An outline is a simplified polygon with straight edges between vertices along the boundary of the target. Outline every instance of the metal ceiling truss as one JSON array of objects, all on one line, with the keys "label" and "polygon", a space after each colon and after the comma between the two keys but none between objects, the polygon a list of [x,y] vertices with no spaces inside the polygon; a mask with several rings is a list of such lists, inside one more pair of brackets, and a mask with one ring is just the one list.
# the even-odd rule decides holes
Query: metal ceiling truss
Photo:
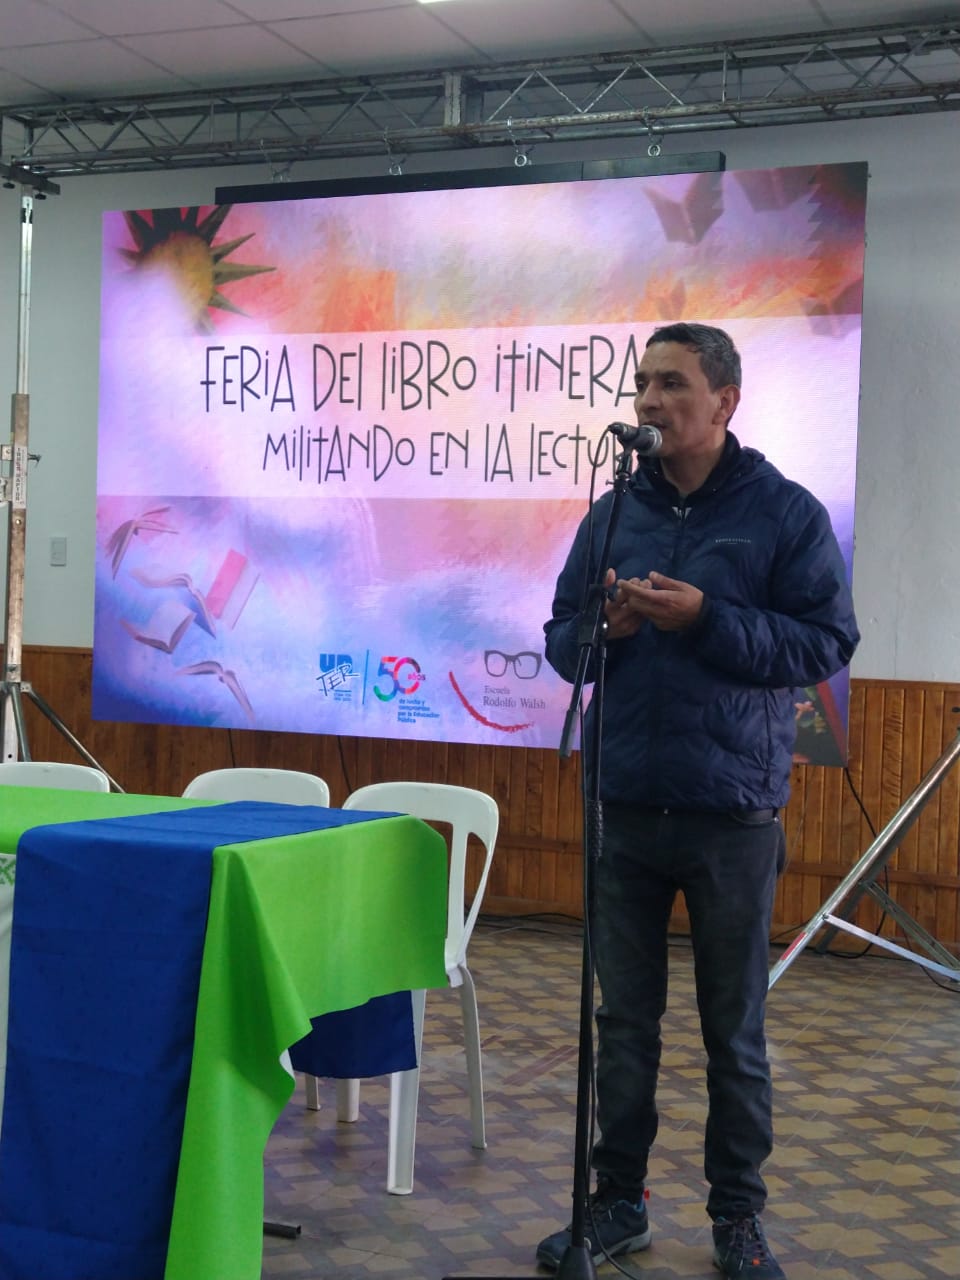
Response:
[{"label": "metal ceiling truss", "polygon": [[204,91],[0,107],[0,171],[9,184],[85,174],[262,164],[280,181],[296,161],[382,155],[388,172],[399,173],[409,154],[513,145],[520,163],[537,143],[600,138],[646,138],[652,155],[666,136],[680,133],[947,111],[960,109],[960,23],[945,21],[908,25],[898,24],[765,39],[755,38],[665,49],[508,63],[493,67],[376,75]]}]

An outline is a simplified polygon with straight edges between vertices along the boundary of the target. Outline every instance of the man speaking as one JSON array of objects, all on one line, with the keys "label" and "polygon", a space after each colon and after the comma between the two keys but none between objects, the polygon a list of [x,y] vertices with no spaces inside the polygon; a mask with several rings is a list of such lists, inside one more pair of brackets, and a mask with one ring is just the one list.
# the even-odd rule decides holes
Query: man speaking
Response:
[{"label": "man speaking", "polygon": [[[582,584],[604,580],[607,653],[599,787],[604,829],[595,875],[592,932],[599,983],[597,1085],[599,1138],[591,1156],[597,1179],[584,1230],[594,1260],[648,1247],[651,1238],[646,1205],[647,1159],[657,1131],[656,1087],[661,1048],[660,1022],[666,1006],[668,926],[675,895],[683,892],[690,923],[709,1097],[704,1163],[716,1267],[724,1276],[746,1280],[784,1280],[759,1223],[767,1194],[760,1168],[772,1150],[771,1085],[764,1031],[772,902],[785,851],[779,812],[788,799],[795,726],[795,689],[823,681],[849,663],[859,637],[842,557],[824,506],[802,486],[787,479],[756,450],[742,447],[727,427],[741,398],[740,356],[726,332],[706,325],[678,323],[653,331],[637,371],[635,408],[643,439],[642,456],[622,501],[608,565],[597,565],[590,527],[602,529],[612,494],[605,495],[582,524],[558,581],[551,619],[545,626],[547,661],[568,681],[577,675]],[[537,1250],[538,1262],[555,1270],[571,1240],[569,1227],[546,1238]],[[592,747],[591,704],[584,736],[585,753]]]}]

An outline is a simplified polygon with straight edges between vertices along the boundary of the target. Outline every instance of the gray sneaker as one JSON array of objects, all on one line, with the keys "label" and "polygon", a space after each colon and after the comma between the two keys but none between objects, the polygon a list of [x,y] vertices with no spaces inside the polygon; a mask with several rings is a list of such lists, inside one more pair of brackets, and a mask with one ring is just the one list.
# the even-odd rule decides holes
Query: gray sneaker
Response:
[{"label": "gray sneaker", "polygon": [[786,1280],[784,1273],[769,1247],[758,1216],[755,1214],[732,1220],[719,1217],[715,1220],[712,1231],[714,1244],[713,1265],[729,1280]]},{"label": "gray sneaker", "polygon": [[[643,1194],[637,1202],[632,1193],[626,1192],[611,1184],[604,1183],[591,1195],[584,1225],[585,1243],[594,1262],[649,1247],[652,1236]],[[571,1244],[572,1232],[569,1226],[544,1239],[537,1248],[536,1259],[540,1265],[553,1271],[557,1270],[564,1254]]]}]

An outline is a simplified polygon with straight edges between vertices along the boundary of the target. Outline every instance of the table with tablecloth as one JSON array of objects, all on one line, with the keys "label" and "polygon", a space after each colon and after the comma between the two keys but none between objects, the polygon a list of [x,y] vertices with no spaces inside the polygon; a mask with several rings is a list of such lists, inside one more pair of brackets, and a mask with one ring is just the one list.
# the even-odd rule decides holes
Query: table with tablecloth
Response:
[{"label": "table with tablecloth", "polygon": [[[438,833],[414,818],[285,805],[232,804],[4,787],[0,789],[0,931],[13,885],[6,1079],[0,1134],[0,1276],[17,1280],[257,1280],[262,1255],[263,1153],[271,1128],[294,1088],[283,1053],[295,1044],[294,1064],[318,1068],[309,1045],[341,1038],[340,1014],[397,991],[443,985],[447,847]],[[377,1016],[362,1037],[361,1056],[370,1057]],[[345,1068],[317,1074],[375,1074],[350,1060]],[[386,1057],[378,1066],[391,1071],[410,1064]],[[319,1060],[329,1060],[337,1045],[320,1043]],[[349,1061],[351,1036],[342,1035]]]}]

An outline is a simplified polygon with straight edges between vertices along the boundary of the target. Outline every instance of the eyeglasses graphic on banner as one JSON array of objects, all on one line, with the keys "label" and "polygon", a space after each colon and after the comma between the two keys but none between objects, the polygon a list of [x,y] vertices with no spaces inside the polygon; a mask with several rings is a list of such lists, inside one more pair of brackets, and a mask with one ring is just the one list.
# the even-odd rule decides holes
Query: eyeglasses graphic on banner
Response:
[{"label": "eyeglasses graphic on banner", "polygon": [[513,671],[517,678],[526,680],[535,678],[538,674],[541,666],[541,655],[532,651],[526,651],[515,654],[507,654],[497,650],[487,650],[484,654],[485,669],[492,678],[502,678],[507,672],[508,667],[512,667]]}]

